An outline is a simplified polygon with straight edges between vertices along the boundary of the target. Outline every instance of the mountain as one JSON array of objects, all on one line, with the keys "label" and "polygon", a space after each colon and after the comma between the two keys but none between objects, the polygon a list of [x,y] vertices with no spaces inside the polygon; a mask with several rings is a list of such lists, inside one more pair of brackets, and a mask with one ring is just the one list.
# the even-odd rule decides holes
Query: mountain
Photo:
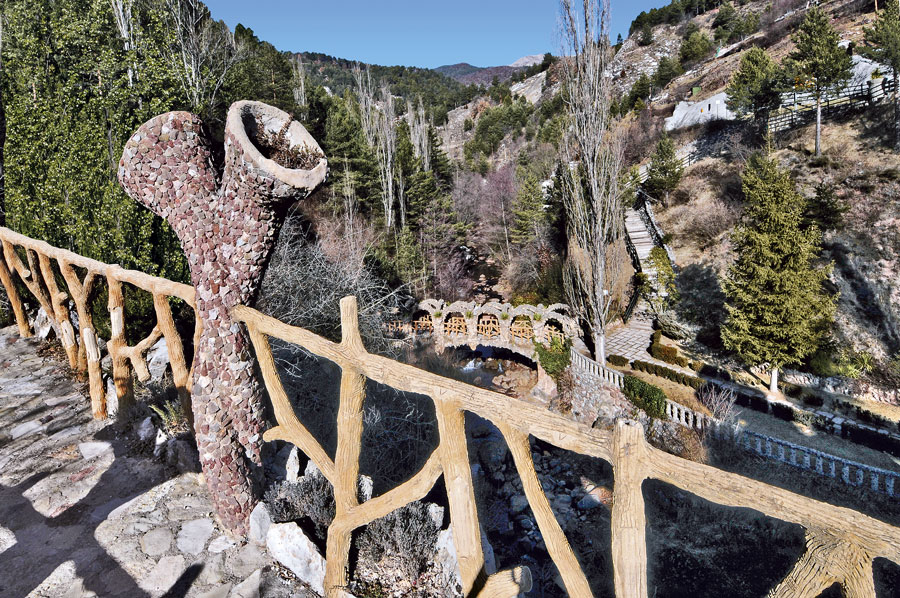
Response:
[{"label": "mountain", "polygon": [[[443,123],[449,110],[468,102],[477,95],[477,90],[462,83],[454,77],[446,76],[436,69],[400,66],[369,65],[374,83],[378,85],[383,80],[389,84],[394,95],[415,101],[421,97],[425,105],[431,109],[437,123]],[[348,89],[354,89],[355,85],[352,70],[356,62],[315,52],[304,52],[299,54],[306,65],[307,75],[313,84],[326,86],[336,94],[341,95]]]},{"label": "mountain", "polygon": [[522,57],[518,59],[509,65],[510,67],[519,68],[532,66],[538,64],[542,62],[544,58],[544,54],[538,54],[534,55],[530,55]]},{"label": "mountain", "polygon": [[467,63],[460,63],[453,65],[447,65],[435,68],[433,70],[465,85],[473,85],[490,86],[495,77],[501,82],[507,81],[521,71],[525,70],[528,66],[511,66],[477,67]]}]

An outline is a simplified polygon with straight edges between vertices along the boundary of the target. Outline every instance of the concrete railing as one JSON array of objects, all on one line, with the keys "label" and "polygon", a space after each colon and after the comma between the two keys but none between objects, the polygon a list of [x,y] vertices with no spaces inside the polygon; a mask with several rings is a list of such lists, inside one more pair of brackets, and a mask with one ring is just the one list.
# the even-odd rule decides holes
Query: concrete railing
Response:
[{"label": "concrete railing", "polygon": [[601,378],[606,382],[620,389],[624,387],[624,376],[621,372],[605,367],[594,360],[577,352],[573,348],[571,351],[571,361],[572,367],[578,370],[590,373]]},{"label": "concrete railing", "polygon": [[900,498],[900,473],[866,465],[787,441],[747,430],[731,424],[727,424],[675,402],[667,399],[666,412],[669,419],[687,428],[710,432],[719,438],[726,435],[738,445],[765,458],[774,460],[815,473],[822,476],[840,480],[845,484],[862,488]]}]

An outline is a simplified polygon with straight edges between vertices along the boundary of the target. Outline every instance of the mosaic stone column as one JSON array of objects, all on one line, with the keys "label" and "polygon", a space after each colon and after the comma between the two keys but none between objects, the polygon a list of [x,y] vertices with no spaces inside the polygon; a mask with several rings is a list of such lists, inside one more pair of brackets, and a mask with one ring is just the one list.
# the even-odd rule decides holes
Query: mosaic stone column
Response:
[{"label": "mosaic stone column", "polygon": [[187,257],[197,297],[197,313],[202,322],[202,334],[194,353],[192,391],[194,426],[203,471],[220,522],[235,535],[246,535],[249,515],[258,500],[262,470],[260,453],[263,428],[262,390],[254,374],[254,362],[245,333],[229,316],[229,307],[252,302],[283,217],[282,205],[309,195],[325,178],[328,165],[318,144],[298,122],[292,122],[286,134],[292,148],[305,146],[321,157],[310,170],[285,168],[264,156],[259,149],[258,128],[261,123],[269,134],[280,132],[291,116],[264,103],[241,101],[230,106],[225,129],[225,166],[219,182],[199,117],[183,111],[159,115],[139,128],[125,146],[117,176],[129,196],[166,220],[174,230]]}]

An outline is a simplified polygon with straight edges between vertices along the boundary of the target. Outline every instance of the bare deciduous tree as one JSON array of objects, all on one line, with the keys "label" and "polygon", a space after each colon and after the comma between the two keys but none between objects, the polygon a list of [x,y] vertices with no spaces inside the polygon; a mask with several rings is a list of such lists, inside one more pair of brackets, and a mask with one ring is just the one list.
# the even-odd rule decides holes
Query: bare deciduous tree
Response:
[{"label": "bare deciduous tree", "polygon": [[203,115],[214,106],[216,97],[224,83],[229,70],[241,59],[243,54],[235,44],[234,36],[225,23],[213,21],[207,7],[199,0],[165,0],[170,25],[175,33],[177,44],[173,50],[171,60],[176,67],[183,88],[194,110]]},{"label": "bare deciduous tree", "polygon": [[[396,131],[395,124],[396,116],[393,96],[388,85],[383,81],[381,89],[381,110],[376,113],[376,145],[382,194],[382,199],[385,221],[385,229],[390,230],[394,224],[396,137]],[[405,222],[405,206],[401,206],[401,216]]]},{"label": "bare deciduous tree", "polygon": [[[116,26],[120,36],[122,38],[125,52],[130,52],[134,47],[133,23],[132,18],[132,8],[135,0],[110,0]],[[132,65],[129,65],[127,73],[129,83],[129,87],[133,87],[134,70]]]},{"label": "bare deciduous tree", "polygon": [[292,70],[292,90],[295,103],[300,109],[300,119],[305,120],[308,116],[307,111],[306,77],[305,64],[301,55],[298,54],[293,56],[291,60]]},{"label": "bare deciduous tree", "polygon": [[369,66],[367,66],[364,72],[358,62],[353,66],[353,74],[356,85],[356,93],[360,109],[360,115],[362,127],[367,142],[370,147],[374,147],[376,142],[376,108],[375,91],[373,85]]},{"label": "bare deciduous tree", "polygon": [[561,173],[565,186],[563,196],[569,239],[568,256],[564,276],[567,298],[577,315],[589,324],[595,345],[595,358],[602,363],[606,361],[605,339],[606,321],[614,298],[611,292],[622,272],[621,261],[610,254],[610,248],[621,238],[623,227],[622,202],[619,180],[623,159],[623,142],[609,109],[612,99],[611,81],[606,72],[613,55],[609,42],[609,0],[582,0],[580,8],[570,0],[560,0],[561,12],[562,66],[569,126],[563,145],[563,154],[567,165]]},{"label": "bare deciduous tree", "polygon": [[409,124],[411,140],[415,157],[422,161],[422,166],[424,171],[431,171],[431,148],[429,130],[430,124],[426,117],[422,100],[419,97],[418,108],[414,109],[413,103],[409,100],[407,102],[407,119]]}]

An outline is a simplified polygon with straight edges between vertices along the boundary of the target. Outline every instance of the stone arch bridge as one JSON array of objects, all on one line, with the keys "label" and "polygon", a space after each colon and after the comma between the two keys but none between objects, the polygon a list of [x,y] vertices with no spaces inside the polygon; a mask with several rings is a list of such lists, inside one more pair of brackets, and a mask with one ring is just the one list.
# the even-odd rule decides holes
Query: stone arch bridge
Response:
[{"label": "stone arch bridge", "polygon": [[446,348],[467,346],[473,350],[480,346],[504,349],[536,361],[534,341],[548,344],[555,339],[580,343],[580,331],[577,321],[568,314],[568,306],[563,304],[514,306],[507,303],[491,302],[480,304],[473,302],[457,301],[449,304],[442,300],[427,299],[419,303],[416,313],[411,321],[393,321],[388,324],[388,332],[408,336],[431,335],[439,352]]}]

